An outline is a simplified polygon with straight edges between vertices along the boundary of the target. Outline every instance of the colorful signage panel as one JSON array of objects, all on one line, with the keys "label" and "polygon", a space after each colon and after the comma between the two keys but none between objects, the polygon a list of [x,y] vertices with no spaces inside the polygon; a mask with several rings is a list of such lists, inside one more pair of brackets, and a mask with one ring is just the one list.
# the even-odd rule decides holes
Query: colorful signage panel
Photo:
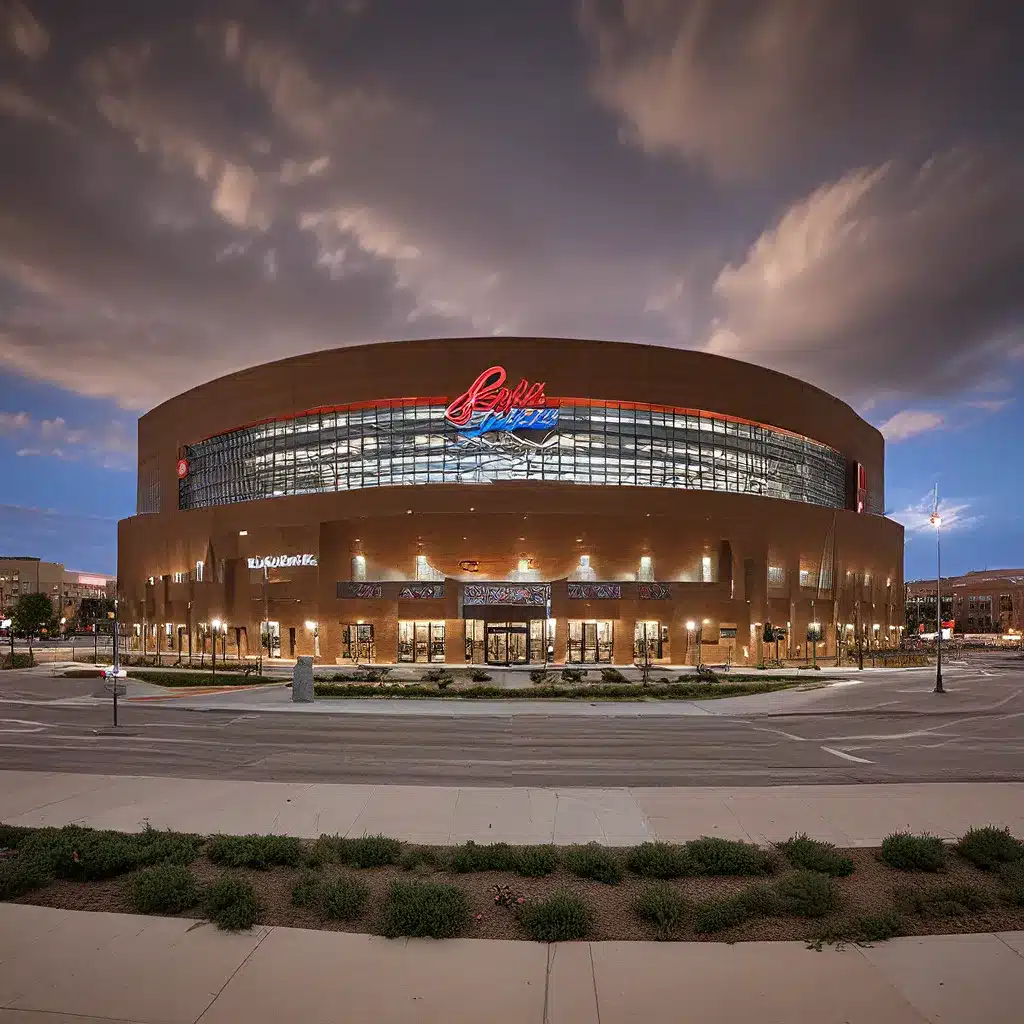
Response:
[{"label": "colorful signage panel", "polygon": [[445,411],[445,419],[454,426],[461,437],[471,439],[494,433],[516,436],[520,431],[551,431],[558,426],[558,409],[547,405],[544,382],[532,383],[523,378],[514,388],[505,387],[507,375],[503,366],[492,366],[481,373],[467,390],[448,405]]}]

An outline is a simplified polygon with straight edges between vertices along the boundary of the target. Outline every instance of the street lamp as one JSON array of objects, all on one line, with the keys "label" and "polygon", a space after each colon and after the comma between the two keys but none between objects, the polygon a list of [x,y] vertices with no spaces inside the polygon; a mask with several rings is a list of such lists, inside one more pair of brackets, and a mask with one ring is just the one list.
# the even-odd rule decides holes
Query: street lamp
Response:
[{"label": "street lamp", "polygon": [[941,603],[941,566],[940,537],[941,517],[936,509],[930,517],[930,523],[935,527],[936,543],[937,571],[937,632],[936,636],[937,650],[935,693],[944,693],[942,677],[942,626]]},{"label": "street lamp", "polygon": [[314,657],[319,657],[319,645],[318,622],[311,620],[305,620],[305,629],[313,634],[314,646]]},{"label": "street lamp", "polygon": [[690,641],[690,635],[694,632],[696,624],[694,620],[689,620],[686,622],[687,638],[687,650],[686,654],[688,659],[688,653]]},{"label": "street lamp", "polygon": [[210,623],[213,631],[212,654],[212,675],[215,681],[216,665],[217,636],[221,626],[221,619],[215,619]]}]

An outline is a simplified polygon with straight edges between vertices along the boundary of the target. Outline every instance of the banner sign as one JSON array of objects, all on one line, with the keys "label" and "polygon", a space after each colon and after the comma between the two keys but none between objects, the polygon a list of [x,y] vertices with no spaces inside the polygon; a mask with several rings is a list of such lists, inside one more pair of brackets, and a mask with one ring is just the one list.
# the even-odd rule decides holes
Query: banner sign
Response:
[{"label": "banner sign", "polygon": [[558,426],[558,409],[547,405],[543,382],[531,383],[523,379],[512,389],[504,386],[508,374],[502,366],[492,366],[480,374],[469,389],[449,404],[445,411],[445,419],[456,428],[460,436],[467,439],[481,438],[487,434],[497,433],[533,447],[547,446],[553,438],[538,442],[517,436],[519,431],[551,431]]},{"label": "banner sign", "polygon": [[272,568],[295,567],[314,567],[318,566],[317,556],[310,554],[302,554],[298,555],[285,555],[248,557],[248,569],[255,570]]}]

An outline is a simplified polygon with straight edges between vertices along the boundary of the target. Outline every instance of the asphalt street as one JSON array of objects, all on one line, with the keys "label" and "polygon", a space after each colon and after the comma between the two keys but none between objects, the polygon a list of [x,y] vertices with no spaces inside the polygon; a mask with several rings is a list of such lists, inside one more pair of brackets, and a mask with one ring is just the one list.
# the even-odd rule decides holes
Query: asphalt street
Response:
[{"label": "asphalt street", "polygon": [[778,693],[760,714],[730,715],[726,702],[715,702],[715,715],[638,714],[629,704],[570,713],[521,712],[505,703],[493,713],[467,716],[418,713],[415,702],[404,702],[398,713],[352,714],[271,713],[212,705],[206,711],[176,707],[174,703],[122,703],[119,731],[113,732],[109,707],[61,702],[96,693],[96,680],[56,679],[37,673],[6,672],[0,679],[0,768],[250,780],[517,786],[687,786],[950,781],[1024,781],[1024,662],[1015,654],[977,658],[946,672],[947,695],[932,694],[929,672],[866,673],[844,684],[806,694]]}]

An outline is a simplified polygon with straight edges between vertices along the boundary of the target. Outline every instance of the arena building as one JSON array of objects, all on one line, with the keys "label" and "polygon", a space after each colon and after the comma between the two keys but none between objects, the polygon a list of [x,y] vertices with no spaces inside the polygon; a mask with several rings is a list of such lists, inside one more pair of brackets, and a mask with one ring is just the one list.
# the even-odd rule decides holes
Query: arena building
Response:
[{"label": "arena building", "polygon": [[149,651],[196,651],[219,635],[218,654],[312,655],[324,663],[575,663],[756,664],[776,653],[763,642],[766,622],[786,630],[778,656],[803,657],[816,635],[818,658],[832,657],[860,631],[869,644],[885,647],[903,627],[902,526],[885,518],[883,436],[843,402],[803,382],[763,368],[700,352],[609,342],[488,337],[385,343],[318,352],[259,366],[195,387],[139,419],[138,514],[118,524],[121,626]]}]

